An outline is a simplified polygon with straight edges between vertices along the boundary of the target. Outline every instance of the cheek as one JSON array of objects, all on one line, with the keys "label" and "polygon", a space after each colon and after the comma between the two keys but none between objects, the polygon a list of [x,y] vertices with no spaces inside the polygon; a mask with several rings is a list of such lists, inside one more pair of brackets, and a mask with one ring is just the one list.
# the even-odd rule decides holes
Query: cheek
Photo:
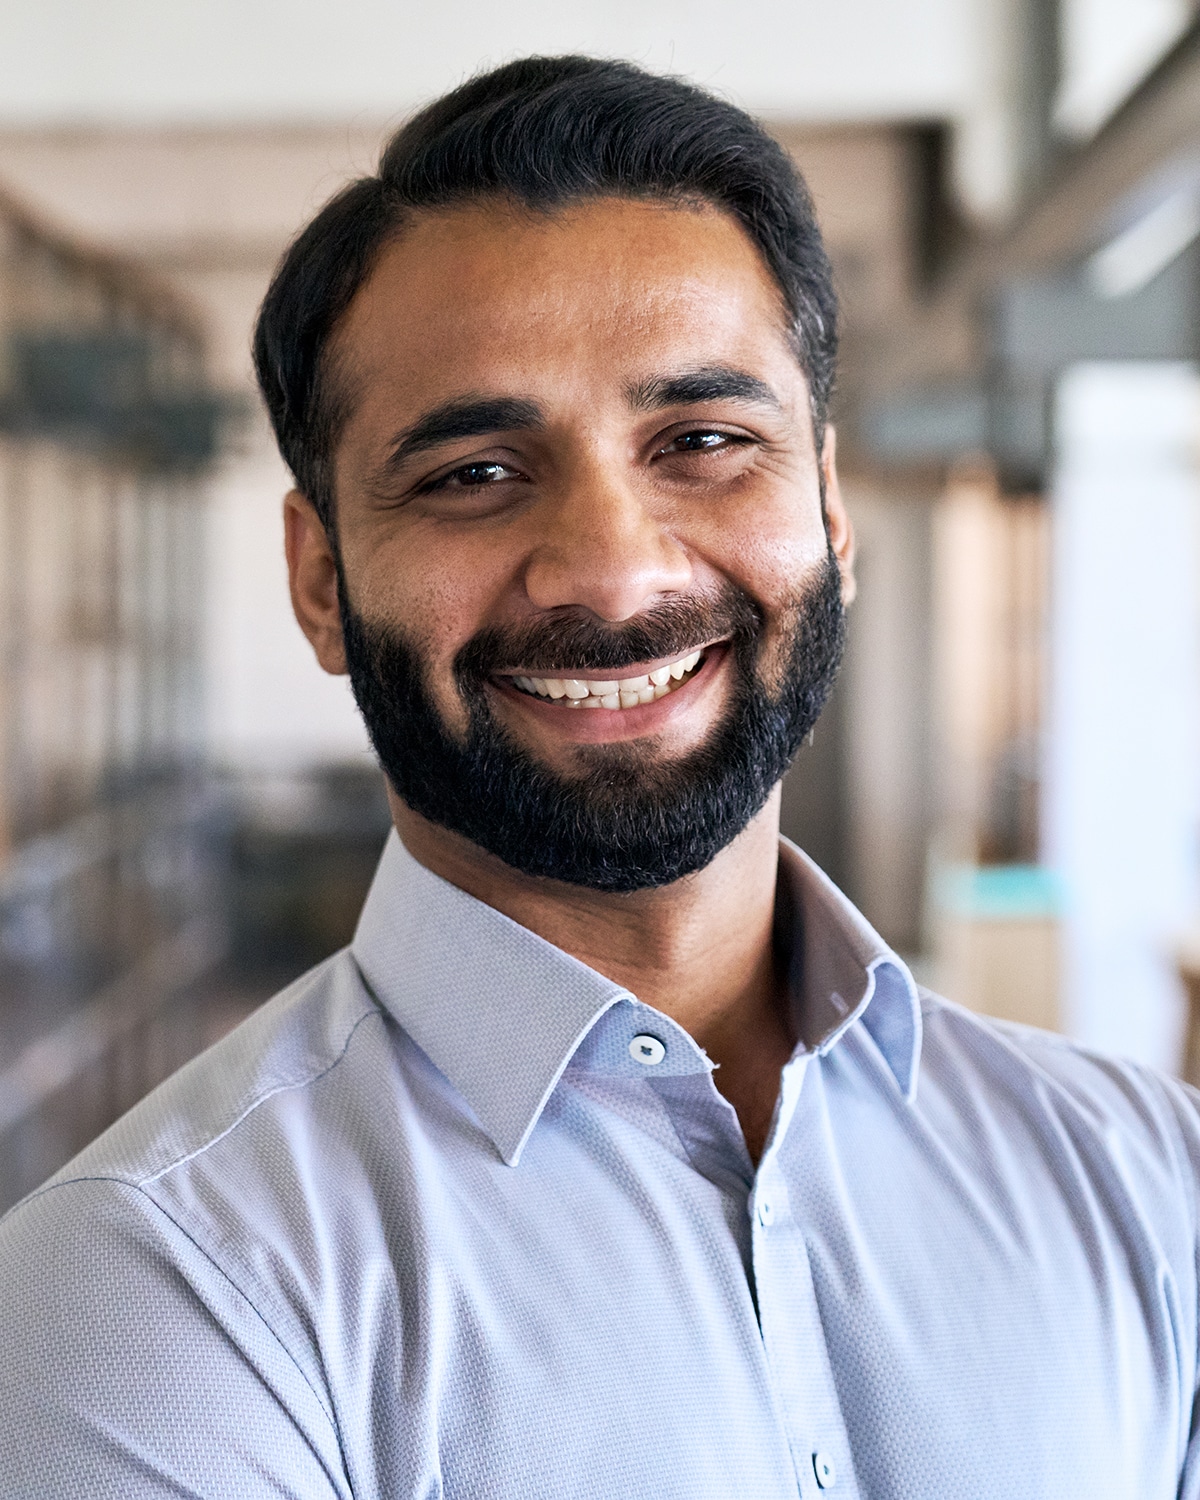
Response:
[{"label": "cheek", "polygon": [[743,506],[730,507],[697,539],[710,566],[739,586],[763,610],[770,627],[777,615],[788,610],[815,571],[825,563],[828,543],[818,497],[801,499],[787,493],[779,495],[759,495]]},{"label": "cheek", "polygon": [[767,692],[777,692],[789,667],[798,625],[828,557],[828,543],[818,495],[800,504],[792,495],[763,496],[742,515],[726,517],[723,525],[714,528],[707,547],[709,564],[744,591],[761,611],[765,622],[756,667]]},{"label": "cheek", "polygon": [[792,663],[796,641],[804,606],[802,595],[797,593],[771,617],[760,651],[757,668],[762,685],[769,694],[777,695],[783,687]]},{"label": "cheek", "polygon": [[502,588],[494,549],[467,556],[443,539],[407,536],[364,550],[354,573],[350,558],[346,562],[355,604],[367,619],[400,631],[419,654],[425,666],[427,686],[448,728],[463,731],[468,717],[455,685],[452,665],[461,648],[487,623]]}]

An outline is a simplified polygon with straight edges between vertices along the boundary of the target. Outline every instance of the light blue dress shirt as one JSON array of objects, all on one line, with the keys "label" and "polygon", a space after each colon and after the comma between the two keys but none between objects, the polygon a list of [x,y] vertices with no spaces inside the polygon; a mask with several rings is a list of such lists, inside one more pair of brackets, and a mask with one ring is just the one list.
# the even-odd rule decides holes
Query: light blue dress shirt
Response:
[{"label": "light blue dress shirt", "polygon": [[1200,1496],[1200,1459],[1192,1432],[1197,1376],[1197,1110],[1184,1086],[1032,1031],[990,1024],[923,992],[847,901],[790,845],[780,855],[793,921],[797,1051],[785,1069],[772,1134],[756,1172],[705,1053],[666,1015],[420,867],[392,837],[351,949],[320,966],[158,1090],[0,1224],[0,1494],[7,1500],[261,1500],[537,1500],[843,1500],[1154,1500]]}]

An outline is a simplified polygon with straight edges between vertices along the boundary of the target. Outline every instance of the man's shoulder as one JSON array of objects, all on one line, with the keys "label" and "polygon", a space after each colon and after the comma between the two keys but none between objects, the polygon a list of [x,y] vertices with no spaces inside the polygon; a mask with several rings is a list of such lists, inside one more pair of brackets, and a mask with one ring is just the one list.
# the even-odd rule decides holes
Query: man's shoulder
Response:
[{"label": "man's shoulder", "polygon": [[1200,1168],[1200,1093],[1183,1081],[1140,1062],[1100,1052],[1062,1034],[977,1014],[923,988],[920,992],[924,1034],[921,1088],[941,1097],[970,1100],[971,1108],[987,1110],[1011,1134],[1029,1134],[1047,1144],[1053,1139],[1069,1155],[1130,1170],[1144,1184],[1156,1176],[1165,1190],[1177,1190],[1182,1182],[1191,1201]]},{"label": "man's shoulder", "polygon": [[141,1189],[196,1161],[247,1124],[273,1100],[303,1092],[342,1064],[362,1023],[380,1015],[380,1008],[369,992],[348,950],[342,950],[285,988],[229,1034],[172,1075],[30,1196],[36,1197],[75,1182],[109,1181]]},{"label": "man's shoulder", "polygon": [[97,1493],[114,1494],[260,1494],[268,1472],[288,1478],[271,1493],[343,1494],[336,1422],[300,1276],[286,1274],[291,1264],[317,1265],[301,1202],[290,1220],[306,1141],[322,1141],[365,1068],[391,1051],[368,1041],[382,1030],[381,1012],[345,951],[294,983],[148,1096],[63,1169],[0,1218],[0,1450],[9,1437],[37,1449],[21,1494]]}]

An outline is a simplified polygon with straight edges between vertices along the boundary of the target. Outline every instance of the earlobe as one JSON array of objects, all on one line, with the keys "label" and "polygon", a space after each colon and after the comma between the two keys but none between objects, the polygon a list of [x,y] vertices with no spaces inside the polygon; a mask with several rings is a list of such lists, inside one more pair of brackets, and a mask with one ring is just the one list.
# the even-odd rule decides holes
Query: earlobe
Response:
[{"label": "earlobe", "polygon": [[856,595],[857,587],[854,569],[855,557],[855,540],[853,527],[842,497],[836,464],[836,430],[829,424],[825,431],[820,463],[824,484],[826,525],[830,546],[836,559],[841,577],[843,606],[851,605]]},{"label": "earlobe", "polygon": [[338,592],[337,564],[327,530],[311,501],[296,489],[286,495],[283,506],[286,556],[292,605],[297,622],[312,646],[320,666],[331,675],[344,675],[347,670],[342,634]]}]

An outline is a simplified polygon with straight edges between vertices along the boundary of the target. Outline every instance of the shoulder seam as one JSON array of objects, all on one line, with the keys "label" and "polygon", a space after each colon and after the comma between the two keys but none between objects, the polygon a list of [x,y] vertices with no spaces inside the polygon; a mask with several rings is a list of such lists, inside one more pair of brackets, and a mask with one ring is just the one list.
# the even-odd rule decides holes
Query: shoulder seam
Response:
[{"label": "shoulder seam", "polygon": [[282,1082],[258,1095],[224,1128],[193,1150],[177,1157],[160,1169],[145,1176],[131,1179],[131,1184],[141,1189],[159,1180],[170,1172],[201,1156],[223,1140],[271,1098],[293,1089],[309,1086],[325,1076],[337,1066],[345,1056],[356,1032],[362,1023],[373,1016],[382,1015],[377,1003],[372,995],[372,1008],[363,1012],[350,1028],[338,1053],[323,1067],[300,1078]]},{"label": "shoulder seam", "polygon": [[90,1173],[61,1177],[56,1173],[51,1179],[29,1193],[0,1215],[0,1222],[23,1204],[32,1202],[46,1193],[73,1182],[92,1181],[110,1181],[139,1189],[155,1183],[172,1171],[201,1156],[224,1139],[263,1105],[280,1093],[310,1085],[326,1075],[343,1060],[360,1025],[372,1016],[383,1016],[377,1000],[371,995],[371,1007],[358,1017],[347,1033],[340,1050],[326,1065],[300,1078],[282,1082],[258,1095],[222,1129],[194,1149],[176,1157],[160,1168],[143,1176],[116,1172]]},{"label": "shoulder seam", "polygon": [[1056,1050],[1065,1050],[1085,1057],[1089,1056],[1088,1050],[1064,1034],[1031,1024],[993,1016],[973,1010],[967,1006],[930,990],[923,986],[918,986],[922,1015],[944,1013],[954,1017],[964,1018],[1004,1037],[1018,1039],[1026,1038]]}]

